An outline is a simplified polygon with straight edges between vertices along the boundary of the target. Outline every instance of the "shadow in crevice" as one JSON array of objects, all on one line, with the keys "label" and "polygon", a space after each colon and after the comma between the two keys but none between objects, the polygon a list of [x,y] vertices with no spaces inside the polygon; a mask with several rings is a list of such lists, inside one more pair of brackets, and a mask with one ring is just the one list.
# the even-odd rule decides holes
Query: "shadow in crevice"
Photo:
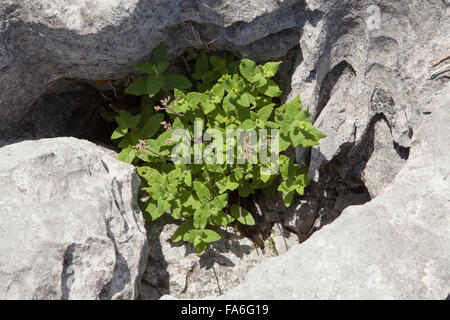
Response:
[{"label": "shadow in crevice", "polygon": [[408,160],[410,151],[410,147],[405,147],[400,145],[395,141],[393,141],[393,147],[401,159],[406,160]]},{"label": "shadow in crevice", "polygon": [[[156,220],[146,224],[149,247],[149,252],[147,265],[142,279],[140,299],[145,300],[157,300],[162,296],[168,294],[190,297],[193,292],[186,292],[192,283],[199,281],[198,277],[202,275],[213,279],[217,292],[223,292],[225,286],[219,281],[224,281],[223,274],[225,269],[236,267],[235,259],[241,259],[252,251],[252,246],[241,242],[242,237],[232,232],[221,229],[215,229],[220,235],[222,239],[216,242],[209,244],[206,250],[202,255],[198,256],[191,244],[183,242],[173,242],[171,238],[175,229],[180,225],[180,221],[174,219],[169,215],[164,215]],[[184,273],[186,278],[182,280],[176,278]],[[174,270],[178,270],[179,274],[174,275]],[[183,288],[178,287],[183,283]]]},{"label": "shadow in crevice", "polygon": [[[107,110],[110,102],[103,97],[110,93],[107,91],[103,92],[90,85],[86,81],[80,80],[69,80],[61,79],[55,81],[42,96],[38,98],[29,111],[25,113],[11,131],[10,136],[25,139],[36,139],[69,136],[105,144],[111,144],[110,135],[115,128],[114,123],[105,120],[101,114],[103,110]],[[65,88],[61,88],[62,92],[58,91],[57,87],[63,83],[69,83]]]},{"label": "shadow in crevice", "polygon": [[76,248],[76,244],[70,244],[66,249],[64,253],[63,260],[63,266],[61,276],[61,300],[68,300],[70,295],[71,288],[73,281],[74,277],[73,262],[73,254]]},{"label": "shadow in crevice", "polygon": [[342,75],[346,70],[350,72],[353,76],[356,76],[356,73],[354,69],[347,61],[343,60],[343,61],[336,65],[325,77],[321,84],[319,94],[317,106],[315,119],[317,119],[322,111],[325,107],[330,99],[334,88],[336,84]]},{"label": "shadow in crevice", "polygon": [[[98,297],[102,300],[111,300],[115,294],[120,292],[124,289],[125,285],[129,283],[131,279],[131,275],[129,266],[127,261],[121,253],[118,246],[116,237],[113,233],[111,224],[114,219],[111,217],[106,220],[106,233],[108,238],[110,239],[114,246],[115,256],[115,262],[112,279],[103,287]],[[120,207],[116,209],[121,213]],[[124,222],[126,224],[125,219]]]},{"label": "shadow in crevice", "polygon": [[[160,236],[164,229],[164,226],[168,223],[176,223],[176,221],[169,216],[165,215],[158,220],[146,223],[148,247],[149,247],[146,267],[142,277],[139,300],[157,300],[162,296],[170,293],[170,276],[168,270],[168,263],[163,251],[163,245],[161,241]],[[179,243],[173,243],[174,246],[179,246]]]},{"label": "shadow in crevice", "polygon": [[[374,150],[375,136],[375,124],[379,121],[385,121],[385,117],[381,114],[375,116],[371,121],[359,144],[349,143],[343,144],[340,151],[332,160],[327,163],[322,165],[319,170],[319,178],[317,182],[313,181],[308,186],[304,196],[299,198],[297,205],[289,209],[302,216],[301,223],[289,231],[299,234],[299,240],[304,241],[315,231],[320,229],[321,227],[334,221],[348,207],[352,205],[361,205],[370,201],[371,197],[367,188],[362,178],[362,174]],[[304,230],[309,230],[306,235]],[[317,225],[313,223],[319,221]]]},{"label": "shadow in crevice", "polygon": [[303,57],[301,47],[298,45],[288,51],[286,55],[275,59],[271,59],[271,61],[282,61],[283,63],[281,64],[278,72],[275,76],[274,81],[278,84],[283,93],[281,97],[281,103],[286,103],[287,99],[289,95],[292,90],[292,76],[296,69],[299,64],[303,61]]},{"label": "shadow in crevice", "polygon": [[[130,10],[122,13],[120,8],[113,8],[110,12],[116,12],[118,17],[105,19],[104,28],[93,22],[99,18],[96,11],[86,12],[85,21],[82,30],[65,27],[58,23],[58,28],[53,21],[24,23],[21,19],[15,19],[14,10],[20,11],[20,6],[10,5],[2,13],[2,20],[8,21],[8,27],[2,35],[7,41],[7,51],[0,60],[1,79],[6,93],[1,102],[0,109],[5,115],[0,121],[0,131],[10,136],[11,125],[15,125],[54,79],[71,78],[109,79],[122,77],[134,69],[136,64],[148,58],[155,47],[162,41],[166,43],[170,58],[180,55],[187,47],[203,47],[204,43],[213,43],[220,50],[229,50],[256,60],[263,60],[282,55],[299,43],[298,31],[308,22],[314,25],[320,20],[321,12],[309,10],[305,1],[292,0],[281,2],[275,7],[250,19],[245,17],[235,19],[220,7],[224,4],[214,1],[188,1],[176,0],[169,6],[158,1],[152,2],[141,0],[130,6]],[[194,24],[198,32],[208,31],[208,34],[199,34],[202,38],[200,44],[195,37],[190,26]]]}]

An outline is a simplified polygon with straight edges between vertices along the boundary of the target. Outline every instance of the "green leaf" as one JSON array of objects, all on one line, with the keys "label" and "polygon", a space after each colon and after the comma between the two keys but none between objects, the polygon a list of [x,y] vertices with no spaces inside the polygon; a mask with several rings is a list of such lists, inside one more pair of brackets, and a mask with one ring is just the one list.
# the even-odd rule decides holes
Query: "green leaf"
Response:
[{"label": "green leaf", "polygon": [[267,62],[263,67],[264,76],[267,78],[270,78],[274,76],[278,71],[279,67],[282,62],[280,61],[278,62]]},{"label": "green leaf", "polygon": [[283,201],[286,207],[289,207],[291,204],[293,200],[294,192],[295,191],[290,191],[286,193],[283,193],[282,195]]},{"label": "green leaf", "polygon": [[281,171],[282,177],[285,181],[288,177],[294,177],[297,171],[296,169],[298,169],[296,165],[292,160],[291,158],[288,158],[286,162],[283,165]]},{"label": "green leaf", "polygon": [[264,85],[258,88],[259,91],[269,97],[277,97],[281,95],[282,93],[282,92],[277,84],[271,80],[267,80],[267,83]]},{"label": "green leaf", "polygon": [[189,187],[193,186],[192,185],[192,176],[190,172],[191,171],[186,171],[188,172],[185,172],[183,179],[184,183]]},{"label": "green leaf", "polygon": [[134,116],[130,113],[129,112],[121,109],[119,115],[115,117],[116,121],[119,125],[119,127],[123,130],[125,129],[136,128],[139,123],[140,119],[140,114]]},{"label": "green leaf", "polygon": [[131,147],[133,146],[128,146],[128,147],[124,149],[120,152],[118,156],[118,160],[131,164],[134,159],[136,155],[136,150]]},{"label": "green leaf", "polygon": [[147,92],[150,98],[154,96],[159,92],[163,85],[164,80],[164,76],[162,75],[157,76],[157,77],[154,75],[149,75],[149,77],[147,79]]},{"label": "green leaf", "polygon": [[273,107],[269,105],[260,109],[256,114],[257,118],[261,120],[266,121],[270,118],[271,114],[272,114],[273,108]]},{"label": "green leaf", "polygon": [[194,181],[194,188],[198,198],[199,198],[200,201],[205,201],[211,198],[211,194],[208,188],[204,183],[198,181]]},{"label": "green leaf", "polygon": [[161,125],[160,123],[162,122],[164,118],[164,114],[160,113],[158,113],[149,118],[149,119],[140,130],[141,133],[143,138],[148,139],[154,136],[155,133],[160,129]]},{"label": "green leaf", "polygon": [[200,240],[201,234],[201,230],[193,229],[191,229],[184,234],[183,239],[185,241],[190,242],[188,243],[193,243],[196,238],[199,238]]},{"label": "green leaf", "polygon": [[172,128],[177,129],[185,129],[186,127],[184,123],[183,122],[179,116],[178,118],[176,118],[172,124]]},{"label": "green leaf", "polygon": [[192,87],[192,83],[189,80],[189,79],[182,75],[176,74],[165,75],[165,88],[168,90],[172,90],[176,88],[179,89],[189,89]]},{"label": "green leaf", "polygon": [[170,65],[171,64],[167,61],[159,61],[157,65],[157,69],[159,74],[161,74],[165,72],[168,68]]},{"label": "green leaf", "polygon": [[173,235],[172,240],[174,242],[178,242],[182,240],[183,240],[184,235],[189,231],[194,228],[192,219],[191,219],[182,223],[177,229]]},{"label": "green leaf", "polygon": [[226,97],[223,100],[223,108],[226,113],[229,113],[235,111],[237,107],[236,105],[236,101],[237,97],[234,93],[228,93]]},{"label": "green leaf", "polygon": [[189,101],[189,105],[192,107],[196,107],[201,103],[204,101],[208,101],[208,97],[203,94],[204,93],[194,92],[190,92],[186,97]]},{"label": "green leaf", "polygon": [[[314,137],[317,141],[321,139],[326,137],[326,135],[318,129],[311,124],[307,122],[303,122],[304,126],[303,129],[310,135]],[[299,123],[302,124],[302,122]]]},{"label": "green leaf", "polygon": [[224,86],[221,84],[216,84],[209,91],[212,96],[212,102],[215,103],[220,103],[222,100],[224,96],[225,90]]},{"label": "green leaf", "polygon": [[147,80],[145,79],[139,79],[130,84],[125,90],[125,93],[139,96],[147,94]]},{"label": "green leaf", "polygon": [[249,212],[245,209],[235,204],[233,204],[230,211],[233,217],[240,222],[245,225],[255,225],[255,221],[253,217],[250,212]]},{"label": "green leaf", "polygon": [[252,120],[248,119],[244,121],[243,121],[240,126],[240,130],[241,129],[245,131],[252,129],[255,129],[255,124]]},{"label": "green leaf", "polygon": [[227,205],[228,199],[228,194],[225,193],[217,196],[209,203],[208,204],[208,209],[210,210],[210,214],[216,214]]},{"label": "green leaf", "polygon": [[118,147],[121,149],[128,148],[126,147],[132,146],[137,144],[138,140],[135,140],[135,138],[134,133],[132,138],[131,133],[132,132],[130,132],[126,134],[118,144]]},{"label": "green leaf", "polygon": [[195,67],[195,73],[196,73],[201,76],[205,74],[209,69],[208,64],[208,58],[206,54],[207,53],[203,51],[200,55],[196,62]]},{"label": "green leaf", "polygon": [[129,140],[131,145],[135,145],[138,144],[141,137],[141,134],[139,130],[137,129],[131,129],[130,133],[129,131],[130,140]]},{"label": "green leaf", "polygon": [[206,226],[209,214],[209,213],[207,209],[208,208],[202,207],[196,210],[194,214],[194,227],[200,229],[204,229]]},{"label": "green leaf", "polygon": [[[140,122],[138,126],[141,128],[142,128],[149,119],[155,114],[154,105],[146,102],[142,102],[140,107],[142,111],[141,112],[141,117]],[[146,95],[142,97],[142,100],[151,99],[147,96],[149,95]],[[142,104],[145,103],[145,105]]]},{"label": "green leaf", "polygon": [[184,201],[183,206],[186,207],[191,207],[192,209],[196,209],[200,208],[202,204],[201,202],[196,200],[192,194],[189,194],[186,200]]},{"label": "green leaf", "polygon": [[155,216],[154,218],[152,214],[153,220],[154,220],[158,217],[162,215],[170,209],[170,203],[162,199],[158,199],[157,203],[157,207],[156,211]]},{"label": "green leaf", "polygon": [[216,181],[215,185],[219,188],[219,192],[222,193],[228,190],[232,191],[237,189],[238,188],[240,184],[235,180],[234,176],[229,175],[224,177],[218,181]]},{"label": "green leaf", "polygon": [[209,243],[217,241],[221,239],[221,236],[213,230],[205,229],[203,232],[202,241],[206,243]]},{"label": "green leaf", "polygon": [[235,220],[235,218],[230,215],[226,214],[222,211],[220,211],[215,215],[211,216],[210,219],[213,224],[218,226],[220,225],[224,227],[228,226],[227,225]]},{"label": "green leaf", "polygon": [[243,59],[240,64],[239,69],[244,78],[251,83],[255,84],[259,87],[260,87],[264,86],[267,82],[267,81],[262,72],[259,66],[258,66],[252,61],[248,59]]},{"label": "green leaf", "polygon": [[296,190],[296,186],[293,182],[293,178],[289,178],[281,183],[278,188],[278,189],[282,194],[283,201],[287,208],[290,206],[293,199],[295,188]]},{"label": "green leaf", "polygon": [[166,53],[166,49],[164,43],[161,43],[153,50],[150,62],[156,65],[159,63],[157,62],[166,61],[167,61]]},{"label": "green leaf", "polygon": [[121,129],[119,126],[113,133],[111,137],[112,140],[117,139],[123,137],[127,132],[128,134],[128,129]]},{"label": "green leaf", "polygon": [[294,147],[300,146],[304,148],[314,146],[319,144],[319,139],[326,137],[326,135],[312,125],[306,122],[298,122],[297,125],[293,125],[290,130],[289,135]]},{"label": "green leaf", "polygon": [[309,184],[310,180],[308,177],[308,172],[309,168],[307,167],[302,167],[304,168],[299,169],[296,176],[295,181],[296,185],[299,185],[306,186]]},{"label": "green leaf", "polygon": [[150,62],[145,62],[137,65],[137,68],[146,73],[150,74],[154,76],[158,76],[163,73],[167,70],[170,64],[168,61],[159,61],[159,62],[155,64]]},{"label": "green leaf", "polygon": [[174,144],[179,143],[176,141],[171,139],[172,137],[173,132],[174,131],[171,130],[163,132],[160,136],[159,134],[158,138],[154,141],[158,147],[160,151],[159,153],[163,155],[169,155],[171,151]]},{"label": "green leaf", "polygon": [[142,62],[144,63],[137,64],[136,67],[140,70],[146,73],[151,74],[155,71],[154,70],[155,65],[149,62]]},{"label": "green leaf", "polygon": [[201,238],[195,238],[194,241],[194,247],[197,253],[199,254],[205,251],[207,246],[207,243],[201,240]]},{"label": "green leaf", "polygon": [[207,114],[208,114],[215,110],[216,106],[212,103],[208,102],[206,102],[202,104],[204,113]]},{"label": "green leaf", "polygon": [[123,149],[129,146],[133,145],[133,144],[130,137],[130,133],[127,133],[118,144],[118,148]]},{"label": "green leaf", "polygon": [[244,181],[244,183],[239,186],[238,191],[240,196],[244,198],[248,197],[248,196],[254,192],[254,190],[253,188],[248,182]]},{"label": "green leaf", "polygon": [[272,109],[275,105],[270,97],[261,95],[262,96],[257,96],[255,100],[255,103],[258,108],[262,108],[268,106],[272,107]]},{"label": "green leaf", "polygon": [[239,106],[247,108],[248,107],[255,102],[255,99],[253,95],[247,92],[243,92],[236,100],[236,101]]},{"label": "green leaf", "polygon": [[292,145],[292,143],[288,135],[280,134],[279,137],[279,152],[285,151],[287,149]]},{"label": "green leaf", "polygon": [[155,183],[161,183],[164,179],[161,173],[157,170],[153,168],[146,166],[142,166],[144,167],[138,167],[137,170],[138,174],[142,177],[147,181],[149,185],[151,185]]},{"label": "green leaf", "polygon": [[236,61],[232,61],[227,65],[228,73],[230,74],[234,74],[238,72],[239,68],[240,62],[239,60],[234,60]]},{"label": "green leaf", "polygon": [[298,194],[303,195],[304,193],[304,187],[302,186],[296,186],[296,187],[295,191],[296,190]]},{"label": "green leaf", "polygon": [[211,56],[210,58],[210,62],[213,67],[213,70],[221,72],[221,73],[225,73],[224,70],[226,69],[226,65],[227,65],[226,59],[223,59],[216,56]]}]

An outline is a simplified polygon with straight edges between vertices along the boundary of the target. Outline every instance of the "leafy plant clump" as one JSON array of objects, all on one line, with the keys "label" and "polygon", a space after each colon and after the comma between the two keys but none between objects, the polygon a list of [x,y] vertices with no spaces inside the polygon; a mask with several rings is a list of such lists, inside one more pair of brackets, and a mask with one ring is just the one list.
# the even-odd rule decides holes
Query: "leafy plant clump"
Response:
[{"label": "leafy plant clump", "polygon": [[[120,110],[115,119],[118,125],[111,138],[120,140],[117,145],[122,149],[119,155],[119,160],[137,165],[137,170],[145,185],[142,190],[147,194],[144,210],[153,221],[169,211],[172,217],[183,221],[172,237],[174,242],[185,241],[193,244],[198,253],[203,252],[209,243],[219,240],[220,236],[215,230],[220,226],[224,227],[233,222],[252,226],[256,223],[248,208],[241,205],[240,198],[247,198],[259,189],[267,193],[281,192],[286,206],[291,204],[295,192],[302,194],[309,181],[306,167],[300,169],[289,156],[281,154],[274,174],[266,173],[274,170],[274,162],[261,163],[249,147],[249,136],[244,134],[244,144],[236,147],[237,151],[224,163],[199,161],[198,155],[218,156],[218,150],[211,150],[211,140],[204,139],[205,130],[214,129],[226,136],[227,129],[245,133],[249,130],[267,129],[268,134],[259,137],[258,151],[267,150],[278,137],[280,154],[293,147],[312,147],[325,135],[311,124],[308,109],[303,107],[299,96],[285,104],[278,106],[276,100],[283,93],[272,79],[277,72],[281,62],[268,62],[263,65],[256,65],[251,59],[237,60],[232,57],[223,58],[191,50],[186,60],[194,63],[194,71],[189,77],[169,72],[170,64],[167,59],[165,47],[162,43],[153,52],[150,61],[137,65],[143,74],[126,88],[126,93],[143,97],[139,110]],[[195,145],[183,154],[185,162],[171,160],[172,151],[183,138],[176,135],[177,129],[185,129],[189,134],[188,142]],[[227,137],[223,143],[225,148],[232,141]]]}]

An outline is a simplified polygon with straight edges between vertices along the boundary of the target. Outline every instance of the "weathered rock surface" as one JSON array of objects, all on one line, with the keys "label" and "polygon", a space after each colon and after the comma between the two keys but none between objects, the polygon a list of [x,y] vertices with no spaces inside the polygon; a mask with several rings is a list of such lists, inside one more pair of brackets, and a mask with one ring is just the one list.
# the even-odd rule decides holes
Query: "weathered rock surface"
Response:
[{"label": "weathered rock surface", "polygon": [[[300,93],[304,102],[309,103],[316,125],[329,136],[317,147],[312,149],[310,175],[318,181],[321,165],[330,161],[344,150],[351,163],[354,157],[357,164],[351,169],[359,177],[364,170],[364,181],[372,198],[388,186],[404,163],[413,134],[421,124],[426,113],[432,111],[440,94],[448,90],[450,73],[444,71],[434,78],[435,71],[446,65],[449,61],[433,68],[432,63],[450,52],[450,38],[444,35],[450,33],[449,2],[435,1],[331,1],[307,1],[309,10],[324,13],[316,24],[305,23],[300,41],[302,56],[298,58],[298,65],[293,75],[291,97]],[[375,124],[380,120],[384,121],[389,130],[381,128],[379,123],[373,134]],[[364,166],[373,157],[368,166]]]},{"label": "weathered rock surface", "polygon": [[[59,110],[60,105],[44,94],[56,80],[65,78],[92,79],[120,78],[132,70],[136,64],[148,58],[153,48],[164,41],[172,58],[188,47],[228,50],[242,57],[248,57],[260,61],[297,53],[285,97],[301,94],[304,105],[309,105],[315,124],[328,135],[319,146],[305,152],[299,162],[310,163],[310,172],[318,184],[306,197],[298,200],[297,205],[284,222],[287,228],[305,228],[305,221],[313,222],[323,214],[323,225],[333,220],[349,205],[363,203],[382,194],[407,162],[412,140],[421,124],[433,110],[442,93],[449,90],[450,60],[431,68],[431,63],[450,53],[450,2],[441,0],[419,1],[401,0],[397,1],[381,0],[375,2],[371,0],[311,0],[205,1],[119,0],[97,1],[75,0],[68,5],[67,1],[3,0],[0,7],[0,139],[21,136],[92,135],[89,129],[93,116],[78,117],[79,113],[91,115],[83,101],[82,109],[76,106],[81,99],[65,94],[64,100],[76,108]],[[196,295],[185,280],[175,280],[178,270],[183,274],[200,260],[189,257],[192,253],[168,247],[159,257],[187,255],[186,260],[170,258],[166,274],[148,279],[150,296],[173,292],[185,286],[177,296],[201,296],[217,292],[211,281]],[[172,275],[164,290],[154,291],[155,283]],[[233,274],[229,281],[236,285],[242,278]],[[282,78],[289,80],[291,71],[286,70]],[[49,125],[55,118],[59,119],[57,124]],[[213,272],[209,272],[207,279],[213,279]]]},{"label": "weathered rock surface", "polygon": [[179,243],[172,243],[171,238],[178,226],[172,219],[161,218],[148,224],[147,229],[149,244],[149,252],[148,261],[141,285],[140,299],[151,300],[158,299],[162,296],[167,295],[182,299],[190,299],[203,298],[209,296],[218,296],[227,292],[241,283],[244,279],[248,271],[261,262],[271,258],[278,254],[284,253],[298,242],[296,237],[288,233],[284,235],[279,225],[274,226],[272,237],[273,241],[273,247],[269,247],[269,240],[265,242],[266,246],[264,250],[254,248],[252,241],[239,235],[230,229],[218,231],[223,238],[210,246],[205,253],[198,256],[192,246]]},{"label": "weathered rock surface", "polygon": [[146,232],[142,216],[135,198],[140,181],[132,166],[117,161],[92,143],[72,138],[57,138],[22,142],[1,146],[0,152],[0,299],[132,299],[137,297],[141,278],[147,258]]},{"label": "weathered rock surface", "polygon": [[71,1],[69,5],[65,0],[52,1],[30,0],[19,1],[3,0],[0,9],[0,111],[2,115],[0,122],[0,131],[8,131],[24,114],[34,100],[55,80],[61,78],[105,79],[122,77],[132,70],[138,62],[148,57],[154,47],[164,40],[172,56],[178,54],[186,47],[206,47],[210,45],[261,60],[282,56],[291,48],[298,45],[299,29],[307,21],[316,16],[307,9],[306,3],[295,0],[278,1],[262,0],[255,2],[244,2],[237,0],[222,1],[194,1],[129,0],[88,1],[82,0]]},{"label": "weathered rock surface", "polygon": [[110,142],[111,133],[116,127],[116,123],[106,121],[101,115],[101,110],[110,110],[108,106],[109,102],[106,95],[102,96],[102,92],[85,83],[61,79],[52,83],[45,93],[38,97],[29,110],[16,125],[18,129],[13,133],[16,138],[28,139],[62,137],[69,136],[92,141],[106,143]]},{"label": "weathered rock surface", "polygon": [[410,158],[397,175],[391,186],[387,187],[377,198],[362,206],[352,206],[346,209],[339,218],[316,233],[307,241],[295,247],[279,257],[262,263],[250,271],[244,283],[221,297],[225,299],[411,299],[445,299],[450,293],[450,199],[450,132],[447,127],[450,120],[450,95],[446,95],[440,106],[432,115],[428,116],[412,145]]},{"label": "weathered rock surface", "polygon": [[[390,183],[405,162],[412,136],[420,125],[424,114],[432,111],[437,95],[449,88],[448,60],[437,67],[431,68],[432,63],[450,52],[450,40],[446,35],[450,33],[449,3],[439,0],[412,2],[408,0],[395,1],[383,0],[374,3],[370,0],[357,1],[347,0],[263,0],[248,2],[233,0],[221,1],[189,1],[133,0],[124,2],[120,0],[94,1],[76,0],[67,5],[66,1],[4,0],[0,9],[0,136],[10,136],[24,130],[42,133],[47,131],[40,125],[35,124],[33,117],[46,120],[40,113],[27,112],[36,100],[56,79],[69,78],[92,79],[118,78],[133,70],[136,63],[146,59],[157,44],[165,42],[172,57],[191,46],[202,48],[212,45],[218,49],[231,51],[240,56],[261,60],[284,56],[292,48],[297,48],[298,53],[288,91],[288,98],[300,93],[305,104],[309,105],[316,125],[329,135],[311,153],[311,175],[318,179],[321,165],[329,162],[343,151],[359,165],[349,168],[358,178],[362,173],[370,196],[374,197]],[[389,129],[379,127],[379,121],[384,121]],[[380,181],[380,171],[385,173]],[[70,113],[61,113],[63,118]]]}]

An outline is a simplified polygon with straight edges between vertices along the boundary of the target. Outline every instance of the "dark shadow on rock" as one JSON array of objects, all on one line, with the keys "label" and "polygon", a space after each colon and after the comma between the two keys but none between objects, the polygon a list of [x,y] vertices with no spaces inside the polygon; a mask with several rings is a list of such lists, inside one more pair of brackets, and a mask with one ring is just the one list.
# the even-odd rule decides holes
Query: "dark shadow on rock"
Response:
[{"label": "dark shadow on rock", "polygon": [[[318,183],[311,186],[311,189],[315,190],[316,197],[318,198],[318,213],[325,213],[323,224],[329,224],[340,215],[344,209],[351,205],[360,205],[372,200],[363,180],[362,174],[366,166],[374,151],[375,135],[375,124],[380,121],[384,121],[389,125],[386,118],[383,114],[376,114],[367,127],[359,144],[348,143],[342,147],[338,155],[334,157],[331,161],[320,168],[320,174]],[[405,157],[408,152],[405,151]]]},{"label": "dark shadow on rock", "polygon": [[[163,249],[163,243],[161,243],[161,233],[170,231],[163,229],[168,225],[180,225],[180,221],[174,219],[169,215],[164,215],[155,221],[148,222],[146,226],[149,245],[149,253],[147,265],[142,281],[141,291],[141,295],[140,299],[148,299],[155,300],[166,294],[170,294],[170,276],[167,270],[168,266]],[[221,229],[215,229],[223,239],[216,242],[209,244],[205,252],[199,257],[199,261],[195,263],[194,268],[199,268],[207,270],[213,270],[216,275],[215,267],[219,266],[224,267],[235,267],[234,262],[227,257],[224,253],[231,253],[235,256],[241,259],[253,249],[250,245],[243,244],[239,241],[242,237],[232,232]],[[195,250],[192,244],[181,242],[173,242],[170,239],[166,240],[172,249],[183,246],[185,250],[184,256],[180,256],[180,259],[192,254],[196,254]]]},{"label": "dark shadow on rock", "polygon": [[80,81],[73,81],[72,86],[67,88],[68,92],[49,92],[39,97],[32,106],[29,111],[24,114],[21,119],[15,126],[10,133],[11,136],[22,138],[32,138],[36,139],[66,136],[70,136],[95,142],[111,144],[110,136],[115,127],[114,122],[108,122],[101,115],[101,111],[108,109],[108,101],[103,98],[101,91]]},{"label": "dark shadow on rock", "polygon": [[36,140],[34,139],[29,139],[9,138],[5,140],[2,140],[0,137],[0,148],[11,144],[19,143],[23,141],[30,140]]},{"label": "dark shadow on rock", "polygon": [[331,96],[334,87],[344,72],[346,70],[350,71],[352,75],[356,75],[356,73],[352,66],[345,60],[338,64],[327,74],[322,82],[319,93],[318,102],[315,117],[317,119],[324,108],[327,104]]},{"label": "dark shadow on rock", "polygon": [[244,255],[249,254],[252,249],[252,247],[248,245],[244,245],[239,242],[239,239],[243,238],[243,237],[231,232],[222,229],[218,229],[217,232],[221,235],[222,239],[216,242],[210,244],[206,251],[200,258],[200,266],[203,268],[209,269],[213,267],[216,262],[218,265],[231,267],[235,265],[230,259],[223,255],[225,253],[232,253],[237,257],[242,259]]},{"label": "dark shadow on rock", "polygon": [[[131,281],[131,276],[128,264],[126,260],[121,253],[117,245],[118,238],[117,240],[111,230],[110,224],[111,220],[106,220],[106,233],[108,238],[110,239],[114,246],[115,254],[115,264],[112,278],[102,289],[98,297],[102,300],[111,300],[114,295],[115,294],[123,290],[124,286]],[[121,210],[118,208],[119,212]]]},{"label": "dark shadow on rock", "polygon": [[61,297],[62,300],[68,300],[69,298],[74,275],[73,264],[73,254],[75,250],[76,244],[70,244],[66,249],[64,253],[63,264],[63,269],[61,275],[61,292],[62,296]]},{"label": "dark shadow on rock", "polygon": [[[96,33],[81,34],[74,31],[53,28],[40,24],[30,24],[12,23],[7,34],[8,38],[16,39],[13,44],[19,43],[23,55],[21,65],[13,66],[13,59],[0,61],[0,70],[12,75],[21,74],[20,69],[40,66],[32,77],[18,76],[11,83],[11,88],[18,88],[18,83],[22,83],[25,89],[4,100],[8,108],[13,105],[7,113],[7,119],[21,120],[15,123],[16,134],[37,137],[67,135],[93,140],[104,139],[89,130],[97,125],[90,122],[94,117],[90,109],[60,107],[59,103],[65,104],[79,98],[79,94],[67,93],[60,95],[46,95],[35,101],[34,109],[29,106],[37,96],[41,95],[53,79],[74,78],[104,79],[123,76],[134,68],[135,63],[148,58],[152,50],[161,40],[166,39],[169,54],[172,58],[178,55],[187,47],[205,48],[205,43],[212,43],[216,49],[230,50],[238,55],[247,57],[258,61],[285,54],[291,49],[298,46],[301,31],[306,22],[314,26],[321,20],[322,12],[309,10],[306,1],[286,1],[276,10],[260,16],[250,23],[238,22],[228,26],[220,26],[220,16],[215,16],[214,10],[207,10],[199,4],[190,6],[192,2],[180,2],[182,18],[174,14],[165,19],[157,19],[159,12],[141,1],[130,16],[119,25],[109,26]],[[154,253],[149,257],[147,267],[152,268],[151,272],[158,273],[159,282],[148,284],[157,289],[157,294],[161,295],[169,293],[169,282],[167,268],[159,238],[162,227],[156,226],[153,233],[149,234],[150,250]],[[225,265],[232,263],[220,253],[231,252],[240,257],[252,250],[250,246],[240,246],[237,238],[232,238],[223,241],[230,244],[222,246],[212,245],[211,261],[216,260]],[[50,108],[52,112],[57,112],[53,118],[46,118],[45,108]],[[294,63],[293,71],[302,61],[301,52]],[[192,26],[200,33],[201,40],[194,37]],[[47,131],[49,123],[56,120],[53,131]],[[73,48],[83,47],[82,55]],[[146,35],[152,35],[151,39],[144,41]],[[253,31],[250,24],[259,26]],[[86,126],[87,131],[80,132],[81,128]],[[2,126],[3,121],[0,125],[0,131],[6,131]],[[311,78],[315,77],[315,71],[311,71]],[[101,129],[109,134],[112,130]],[[91,102],[82,106],[91,107]],[[127,45],[121,45],[125,38]],[[73,54],[80,54],[73,60]],[[196,21],[188,21],[192,16]],[[23,54],[32,51],[33,55]],[[217,5],[211,1],[209,5]],[[36,34],[44,35],[37,38]],[[274,21],[278,22],[274,28]],[[205,262],[205,266],[212,265]],[[2,104],[1,111],[5,109]]]},{"label": "dark shadow on rock", "polygon": [[157,300],[162,296],[170,293],[169,287],[170,277],[167,270],[168,264],[165,259],[160,240],[160,235],[166,223],[172,223],[176,221],[169,216],[165,215],[158,220],[146,223],[147,235],[149,247],[147,263],[141,283],[140,295],[139,299],[146,300]]},{"label": "dark shadow on rock", "polygon": [[[305,1],[287,1],[280,3],[279,7],[248,22],[240,21],[220,26],[223,16],[213,9],[219,4],[212,2],[204,3],[189,1],[181,1],[177,4],[172,4],[175,9],[164,9],[160,2],[152,3],[142,0],[137,3],[132,12],[120,22],[106,26],[95,32],[84,32],[45,25],[41,23],[27,23],[14,17],[14,11],[20,10],[19,6],[8,6],[2,17],[10,24],[2,36],[9,50],[2,55],[0,62],[1,77],[0,81],[4,86],[0,109],[2,116],[0,120],[0,131],[6,135],[31,108],[31,106],[55,79],[69,78],[74,79],[103,79],[120,78],[135,70],[136,63],[148,59],[153,49],[163,40],[166,44],[170,58],[178,57],[187,47],[206,48],[210,45],[220,50],[229,50],[239,55],[257,60],[263,60],[286,54],[288,50],[298,45],[299,36],[297,30],[301,30],[307,21],[313,24],[318,23],[321,12],[309,10]],[[196,39],[196,33],[200,34],[200,39]],[[265,56],[266,52],[270,52],[270,56]]]},{"label": "dark shadow on rock", "polygon": [[116,262],[114,267],[113,276],[110,282],[108,282],[99,294],[99,298],[102,300],[111,300],[113,296],[117,293],[122,291],[127,283],[131,282],[131,276],[129,268],[126,260],[118,250],[116,244],[114,244],[116,253]]}]

